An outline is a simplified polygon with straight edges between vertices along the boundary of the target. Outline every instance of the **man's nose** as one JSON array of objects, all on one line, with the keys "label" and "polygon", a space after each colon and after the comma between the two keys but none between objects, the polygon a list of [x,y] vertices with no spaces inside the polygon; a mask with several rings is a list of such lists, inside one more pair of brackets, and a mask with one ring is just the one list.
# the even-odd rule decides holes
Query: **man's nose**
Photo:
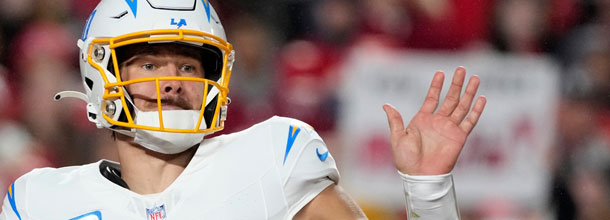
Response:
[{"label": "man's nose", "polygon": [[181,81],[177,81],[174,80],[170,81],[160,81],[160,85],[161,93],[166,94],[182,94],[183,90],[183,85]]},{"label": "man's nose", "polygon": [[[183,91],[183,85],[182,81],[170,80],[159,81],[160,85],[161,93],[166,94],[181,94]],[[171,64],[167,66],[165,76],[179,76],[179,71],[178,69],[175,65]]]}]

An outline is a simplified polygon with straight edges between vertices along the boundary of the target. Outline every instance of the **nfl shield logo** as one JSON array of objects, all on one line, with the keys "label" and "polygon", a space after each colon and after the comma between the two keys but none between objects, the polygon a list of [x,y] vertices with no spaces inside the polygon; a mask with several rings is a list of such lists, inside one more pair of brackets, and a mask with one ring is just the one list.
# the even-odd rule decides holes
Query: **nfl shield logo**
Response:
[{"label": "nfl shield logo", "polygon": [[166,220],[166,213],[164,205],[160,205],[162,206],[155,206],[151,209],[146,209],[148,220]]}]

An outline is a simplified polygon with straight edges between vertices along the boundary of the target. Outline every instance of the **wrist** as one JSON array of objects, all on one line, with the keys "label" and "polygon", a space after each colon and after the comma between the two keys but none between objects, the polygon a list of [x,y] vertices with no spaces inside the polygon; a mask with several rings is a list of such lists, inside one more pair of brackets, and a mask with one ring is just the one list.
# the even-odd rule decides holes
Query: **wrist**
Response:
[{"label": "wrist", "polygon": [[397,171],[403,180],[404,181],[417,181],[421,180],[424,181],[443,180],[447,180],[447,178],[452,178],[452,174],[451,172],[443,174],[431,175],[410,175],[397,170]]},{"label": "wrist", "polygon": [[403,183],[408,215],[410,217],[421,219],[459,219],[459,215],[457,207],[455,192],[453,182],[452,174],[448,173],[439,175],[409,175],[398,171]]}]

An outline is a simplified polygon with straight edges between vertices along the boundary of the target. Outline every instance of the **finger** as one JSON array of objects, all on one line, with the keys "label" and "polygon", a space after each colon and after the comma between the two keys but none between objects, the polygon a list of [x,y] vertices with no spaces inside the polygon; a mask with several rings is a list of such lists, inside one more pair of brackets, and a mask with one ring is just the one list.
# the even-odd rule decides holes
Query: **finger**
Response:
[{"label": "finger", "polygon": [[460,124],[460,128],[464,131],[469,134],[477,123],[479,119],[486,104],[486,97],[482,96],[480,96],[476,101],[474,106],[472,110],[469,114],[467,118]]},{"label": "finger", "polygon": [[441,71],[437,71],[434,76],[429,89],[423,105],[422,106],[420,110],[421,112],[432,113],[434,112],[438,105],[439,101],[440,94],[441,92],[444,79],[444,73]]},{"label": "finger", "polygon": [[439,115],[448,116],[454,111],[460,100],[460,96],[466,73],[464,67],[458,67],[455,72],[452,81],[452,83],[443,103],[441,107],[438,112]]},{"label": "finger", "polygon": [[383,104],[383,108],[386,113],[387,118],[390,129],[390,137],[392,142],[394,142],[394,139],[401,136],[403,134],[405,134],[404,127],[404,123],[401,115],[400,114],[392,105],[388,104]]},{"label": "finger", "polygon": [[456,123],[460,123],[464,118],[468,112],[471,106],[472,102],[480,84],[480,78],[476,75],[471,77],[466,88],[466,90],[464,94],[460,100],[458,105],[457,107],[453,112],[450,117],[451,120]]}]

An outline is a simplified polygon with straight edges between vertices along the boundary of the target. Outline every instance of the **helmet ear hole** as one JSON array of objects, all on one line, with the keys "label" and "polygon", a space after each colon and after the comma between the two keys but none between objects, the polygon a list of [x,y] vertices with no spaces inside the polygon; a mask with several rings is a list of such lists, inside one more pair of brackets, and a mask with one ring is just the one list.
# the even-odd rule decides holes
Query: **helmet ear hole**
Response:
[{"label": "helmet ear hole", "polygon": [[87,111],[87,116],[89,121],[95,123],[98,128],[99,128],[103,127],[101,123],[98,120],[98,115],[99,115],[97,110],[92,103],[88,103],[86,107]]},{"label": "helmet ear hole", "polygon": [[88,90],[93,90],[93,83],[94,83],[90,78],[86,77],[85,78],[85,82],[86,86],[90,89]]}]

